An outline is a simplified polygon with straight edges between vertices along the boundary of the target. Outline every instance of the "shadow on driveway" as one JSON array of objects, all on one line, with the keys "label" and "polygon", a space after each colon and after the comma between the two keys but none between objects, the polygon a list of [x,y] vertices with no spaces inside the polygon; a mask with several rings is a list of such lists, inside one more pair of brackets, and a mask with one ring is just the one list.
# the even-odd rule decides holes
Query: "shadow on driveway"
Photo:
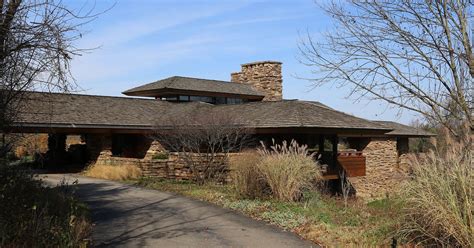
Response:
[{"label": "shadow on driveway", "polygon": [[111,181],[90,178],[72,174],[48,174],[42,176],[44,181],[50,184],[56,185],[64,178],[69,184],[77,180],[75,192],[81,200],[87,204],[91,210],[94,224],[92,239],[96,247],[273,247],[318,247],[313,243],[303,240],[291,233],[283,231],[273,226],[244,216],[233,211],[220,208],[211,204],[164,192],[140,188]]}]

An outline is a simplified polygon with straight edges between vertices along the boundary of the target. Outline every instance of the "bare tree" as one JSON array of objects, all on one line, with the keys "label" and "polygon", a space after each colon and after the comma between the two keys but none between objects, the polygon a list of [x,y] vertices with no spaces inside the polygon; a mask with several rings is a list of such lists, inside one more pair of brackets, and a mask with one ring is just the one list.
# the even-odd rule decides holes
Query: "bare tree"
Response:
[{"label": "bare tree", "polygon": [[310,35],[301,43],[300,48],[303,63],[314,68],[314,76],[313,81],[317,86],[328,83],[352,87],[351,96],[355,96],[359,99],[364,98],[382,100],[399,108],[416,112],[431,120],[451,128],[452,119],[473,124],[473,77],[470,73],[470,68],[474,68],[472,45],[472,35],[469,28],[469,21],[472,17],[473,4],[470,0],[396,1],[387,0],[375,1],[367,1],[350,0],[343,2],[339,1],[320,6],[333,19],[335,26],[325,34],[323,40],[316,40]]},{"label": "bare tree", "polygon": [[164,127],[162,122],[157,126],[153,138],[157,140],[167,149],[173,152],[178,152],[179,157],[184,160],[189,167],[195,181],[199,183],[203,183],[209,179],[221,181],[225,179],[227,168],[227,161],[229,153],[241,151],[244,148],[252,144],[251,133],[250,129],[246,128],[237,121],[236,117],[228,113],[219,113],[211,111],[206,115],[193,114],[185,116],[176,116],[169,120],[169,123]]},{"label": "bare tree", "polygon": [[[82,37],[80,27],[94,19],[98,13],[92,13],[94,7],[86,11],[82,9],[75,11],[67,8],[61,1],[39,0],[0,0],[0,133],[6,133],[22,108],[22,101],[25,96],[25,91],[30,90],[57,91],[68,91],[75,86],[74,80],[70,72],[70,63],[73,57],[81,54],[85,50],[75,47],[75,41]],[[3,138],[1,147],[8,147]],[[1,149],[3,154],[6,149]]]}]

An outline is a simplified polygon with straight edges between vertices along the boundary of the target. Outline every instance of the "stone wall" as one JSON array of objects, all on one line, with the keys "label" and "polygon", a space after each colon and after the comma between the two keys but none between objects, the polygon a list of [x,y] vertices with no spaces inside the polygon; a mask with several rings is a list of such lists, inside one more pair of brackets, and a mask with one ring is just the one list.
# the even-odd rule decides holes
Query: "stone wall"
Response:
[{"label": "stone wall", "polygon": [[[100,156],[95,163],[95,165],[111,165],[115,166],[124,165],[130,165],[139,167],[142,171],[143,175],[151,177],[171,179],[184,180],[189,180],[193,178],[193,174],[191,168],[184,158],[177,153],[169,153],[167,159],[154,159],[151,157],[147,157],[143,159],[132,158],[128,158],[109,156]],[[204,156],[195,154],[193,160],[199,168],[199,160]],[[225,164],[222,166],[226,166]]]},{"label": "stone wall", "polygon": [[[146,147],[146,152],[143,158],[138,158],[114,156],[112,152],[112,136],[103,134],[99,135],[87,135],[86,140],[87,148],[90,155],[91,162],[95,165],[131,165],[139,167],[142,171],[144,176],[172,179],[185,180],[193,179],[192,171],[185,158],[191,158],[195,165],[199,168],[199,163],[205,159],[203,155],[196,154],[191,157],[187,156],[187,157],[180,156],[179,153],[168,153],[158,141],[144,141],[142,145]],[[168,155],[166,159],[157,159],[156,155],[165,153]],[[216,156],[223,158],[222,154]],[[224,159],[217,159],[217,161],[223,161]],[[145,149],[144,147],[139,149]]]},{"label": "stone wall", "polygon": [[358,197],[368,199],[381,198],[391,194],[405,177],[406,175],[400,167],[399,164],[399,155],[397,149],[397,140],[394,138],[371,138],[362,150],[363,154],[366,158],[366,176],[350,178],[350,181],[355,189]]},{"label": "stone wall", "polygon": [[231,81],[234,82],[248,84],[258,91],[264,93],[265,95],[264,101],[275,101],[282,100],[282,63],[273,61],[264,61],[260,62],[255,62],[241,65],[241,72],[231,73]]}]

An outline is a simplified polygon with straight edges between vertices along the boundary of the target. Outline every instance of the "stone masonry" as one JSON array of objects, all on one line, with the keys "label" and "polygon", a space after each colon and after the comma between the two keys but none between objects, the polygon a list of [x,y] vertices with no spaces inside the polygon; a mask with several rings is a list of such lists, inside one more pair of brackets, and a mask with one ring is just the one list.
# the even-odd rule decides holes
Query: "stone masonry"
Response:
[{"label": "stone masonry", "polygon": [[[111,149],[111,137],[109,136],[94,135],[87,138],[89,154],[90,152],[93,165],[110,165],[114,166],[125,165],[130,165],[139,167],[142,171],[143,175],[151,177],[182,180],[188,180],[193,178],[192,170],[186,160],[177,153],[175,152],[169,152],[156,140],[149,145],[146,153],[143,158],[134,158],[113,156]],[[198,165],[200,160],[205,159],[203,156],[195,154],[193,160]],[[167,158],[160,159],[156,159],[155,155],[162,153],[168,154]],[[218,154],[215,156],[224,156]]]},{"label": "stone masonry", "polygon": [[252,86],[256,90],[261,92],[265,94],[264,101],[275,101],[282,100],[282,63],[274,61],[263,61],[261,62],[256,62],[244,64],[241,65],[241,72],[236,72],[231,74],[231,81],[233,82],[247,84]]},{"label": "stone masonry", "polygon": [[362,150],[363,154],[366,158],[366,176],[350,178],[350,181],[356,191],[357,196],[366,199],[381,198],[390,195],[392,191],[396,188],[406,175],[399,167],[399,155],[397,149],[397,140],[394,138],[371,138],[367,145]]},{"label": "stone masonry", "polygon": [[99,161],[105,159],[106,159],[112,156],[112,136],[110,135],[96,134],[91,134],[86,136],[86,142],[87,150],[89,154],[89,160],[92,161]]}]

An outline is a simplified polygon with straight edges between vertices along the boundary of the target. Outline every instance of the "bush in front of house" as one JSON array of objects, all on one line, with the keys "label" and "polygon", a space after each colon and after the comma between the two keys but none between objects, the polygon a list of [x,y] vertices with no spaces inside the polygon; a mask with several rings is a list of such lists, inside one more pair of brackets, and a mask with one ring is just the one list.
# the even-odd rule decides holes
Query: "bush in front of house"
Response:
[{"label": "bush in front of house", "polygon": [[269,149],[264,145],[258,150],[260,155],[262,156],[262,160],[257,165],[257,169],[271,189],[272,196],[277,199],[285,201],[294,201],[298,200],[302,197],[303,191],[312,188],[316,182],[322,179],[321,172],[314,159],[313,154],[309,154],[308,150],[306,145],[299,145],[294,139],[289,144],[284,140],[281,145],[274,143]]},{"label": "bush in front of house", "polygon": [[229,162],[230,172],[234,188],[238,196],[244,198],[252,199],[263,196],[267,186],[264,181],[257,168],[257,164],[263,159],[257,152],[244,152],[240,154],[229,158]]},{"label": "bush in front of house", "polygon": [[248,154],[247,157],[242,156],[230,161],[233,182],[238,193],[241,197],[254,198],[269,193],[273,198],[284,201],[296,201],[301,199],[303,192],[308,189],[313,188],[317,182],[321,180],[321,172],[318,165],[313,159],[313,155],[308,152],[307,146],[303,145],[299,145],[294,140],[288,144],[285,140],[282,144],[274,144],[269,148],[263,145],[259,150],[257,154]]},{"label": "bush in front of house", "polygon": [[0,247],[83,247],[87,246],[87,238],[90,232],[91,225],[87,217],[87,208],[72,196],[71,190],[68,186],[64,185],[54,188],[47,188],[42,185],[40,181],[35,179],[33,175],[27,171],[12,166],[0,165]]},{"label": "bush in front of house", "polygon": [[469,247],[474,247],[474,166],[469,145],[455,142],[449,142],[442,153],[438,150],[431,151],[424,156],[413,160],[413,178],[405,186],[402,194],[405,199],[403,220],[399,235],[408,241],[424,246]]},{"label": "bush in front of house", "polygon": [[100,165],[93,164],[87,168],[84,172],[85,177],[86,176],[110,180],[119,180],[136,179],[141,177],[142,173],[141,169],[134,165],[108,165],[98,164]]}]

